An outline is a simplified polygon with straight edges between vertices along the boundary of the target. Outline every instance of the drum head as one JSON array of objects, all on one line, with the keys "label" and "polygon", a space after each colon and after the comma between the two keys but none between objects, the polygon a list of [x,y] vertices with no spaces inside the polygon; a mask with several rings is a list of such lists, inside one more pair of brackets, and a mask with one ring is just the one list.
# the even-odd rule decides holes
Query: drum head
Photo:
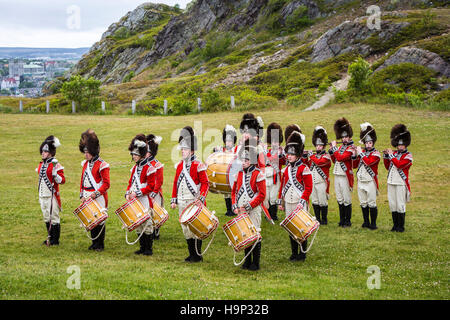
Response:
[{"label": "drum head", "polygon": [[232,190],[234,183],[237,178],[238,173],[242,170],[242,163],[236,155],[236,158],[230,163],[227,174],[227,182]]},{"label": "drum head", "polygon": [[199,210],[199,209],[196,205],[192,204],[185,208],[184,212],[183,213],[180,218],[180,222],[183,223],[184,223],[190,220]]}]

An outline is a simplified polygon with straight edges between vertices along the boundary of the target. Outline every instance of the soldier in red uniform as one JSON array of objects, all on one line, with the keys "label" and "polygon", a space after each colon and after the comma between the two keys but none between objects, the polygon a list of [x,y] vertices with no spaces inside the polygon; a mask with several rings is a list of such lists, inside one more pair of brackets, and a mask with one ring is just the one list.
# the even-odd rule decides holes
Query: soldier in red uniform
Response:
[{"label": "soldier in red uniform", "polygon": [[[224,146],[218,146],[213,149],[213,152],[219,152],[236,153],[238,148],[236,145],[237,140],[237,136],[236,129],[231,125],[227,124],[223,130],[222,135]],[[230,194],[223,194],[227,210],[225,214],[227,216],[235,216],[234,212],[232,211],[231,196]]]},{"label": "soldier in red uniform", "polygon": [[[133,138],[128,148],[133,161],[136,163],[131,170],[131,175],[125,195],[127,201],[137,198],[146,209],[150,211],[153,206],[149,194],[153,192],[156,178],[156,169],[150,163],[149,158],[147,158],[148,148],[146,137],[144,134],[140,134]],[[136,228],[140,243],[140,249],[134,252],[135,254],[152,255],[153,253],[152,247],[153,243],[153,232],[154,232],[152,223],[148,220]]]},{"label": "soldier in red uniform", "polygon": [[60,224],[61,200],[59,190],[59,185],[65,183],[64,168],[55,158],[56,150],[60,145],[60,140],[52,135],[44,140],[40,147],[40,152],[42,159],[36,171],[39,177],[38,184],[39,201],[47,231],[47,239],[42,243],[49,246],[54,245],[59,245],[60,231]]},{"label": "soldier in red uniform", "polygon": [[[80,199],[82,203],[89,198],[94,199],[98,202],[100,206],[107,209],[108,207],[108,196],[107,191],[110,187],[110,167],[108,163],[101,159],[99,155],[100,149],[99,139],[93,130],[89,129],[87,131],[82,133],[79,145],[80,152],[84,154],[85,158],[81,163],[82,169],[80,188]],[[103,251],[104,249],[104,242],[106,230],[105,220],[104,221],[91,230],[91,235],[92,243],[88,250]]]},{"label": "soldier in red uniform", "polygon": [[[209,188],[209,184],[206,169],[206,165],[197,159],[194,153],[197,149],[197,139],[191,126],[186,126],[181,131],[179,139],[179,148],[181,151],[182,160],[176,166],[176,173],[174,178],[171,205],[172,210],[178,207],[180,216],[189,204],[194,201],[205,204],[206,198]],[[198,262],[203,260],[202,256],[196,253],[201,252],[202,240],[196,239],[195,236],[188,227],[182,224],[182,229],[188,245],[189,255],[185,260],[187,262]]]},{"label": "soldier in red uniform", "polygon": [[384,151],[384,165],[388,171],[387,190],[390,210],[392,213],[393,227],[390,231],[404,232],[406,208],[406,204],[410,199],[411,189],[409,179],[409,170],[412,165],[413,159],[412,155],[407,149],[411,142],[411,135],[404,124],[397,124],[392,128],[390,136],[392,146],[397,148],[396,152],[389,148]]},{"label": "soldier in red uniform", "polygon": [[[149,165],[153,166],[156,170],[156,176],[153,190],[149,195],[153,202],[157,202],[159,206],[164,207],[164,202],[162,189],[163,181],[163,169],[164,165],[155,158],[157,154],[159,145],[162,141],[162,137],[149,134],[146,138],[148,146],[148,152],[146,156],[149,162]],[[158,240],[160,236],[160,232],[159,228],[154,228],[153,240]]]},{"label": "soldier in red uniform", "polygon": [[340,219],[339,226],[344,227],[351,227],[352,205],[352,194],[354,179],[352,167],[352,158],[356,153],[352,139],[353,133],[351,125],[346,118],[342,118],[335,121],[334,128],[337,140],[342,139],[342,144],[338,149],[336,141],[332,141],[331,144],[332,148],[329,150],[332,160],[335,164],[333,172],[335,177],[335,188],[336,196],[339,207],[339,211]]},{"label": "soldier in red uniform", "polygon": [[[303,134],[299,133],[298,131],[294,131],[287,140],[285,151],[287,155],[288,164],[283,170],[282,178],[278,196],[278,201],[279,209],[286,212],[286,217],[299,207],[306,211],[309,211],[308,204],[313,187],[311,172],[306,164],[301,159],[303,154],[305,138]],[[307,250],[307,239],[301,244],[303,251],[299,249],[299,244],[295,241],[293,237],[289,236],[291,247],[291,255],[289,259],[292,261],[304,261],[306,258],[306,253],[302,252]]]},{"label": "soldier in red uniform", "polygon": [[356,155],[353,161],[353,168],[357,168],[356,176],[357,176],[358,185],[357,189],[363,216],[364,223],[362,225],[363,228],[368,228],[372,230],[377,229],[376,221],[378,214],[376,199],[379,191],[378,176],[378,165],[381,159],[381,155],[374,147],[377,138],[375,130],[371,124],[367,122],[360,125],[360,142],[364,143],[365,147],[364,151],[359,145],[356,149]]},{"label": "soldier in red uniform", "polygon": [[[236,214],[247,213],[251,221],[259,233],[261,230],[261,206],[266,196],[266,183],[265,176],[257,166],[258,160],[258,153],[256,145],[256,141],[252,141],[252,139],[248,139],[239,151],[239,157],[242,161],[243,169],[238,174],[232,189],[232,197],[233,209]],[[255,246],[251,252],[252,248],[245,249],[245,255],[247,256],[241,268],[255,271],[260,269],[261,240]]]},{"label": "soldier in red uniform", "polygon": [[265,169],[265,159],[264,148],[262,145],[260,138],[263,132],[263,122],[261,117],[255,117],[253,113],[244,114],[242,120],[240,124],[240,131],[242,135],[239,144],[237,153],[244,145],[246,140],[252,138],[256,139],[257,154],[258,154],[256,166],[264,173]]},{"label": "soldier in red uniform", "polygon": [[[278,209],[277,204],[278,194],[281,178],[281,172],[282,166],[286,164],[286,155],[281,145],[283,141],[283,134],[281,126],[274,122],[267,127],[266,139],[267,147],[265,151],[266,165],[265,176],[266,174],[266,189],[267,187],[265,205],[268,209],[270,215],[273,220],[278,220],[277,211]],[[270,144],[270,150],[268,147]]]},{"label": "soldier in red uniform", "polygon": [[317,126],[314,130],[312,138],[312,142],[316,149],[316,153],[308,152],[308,165],[312,173],[313,183],[313,190],[311,196],[311,200],[316,218],[321,225],[327,225],[328,221],[327,218],[328,210],[329,188],[330,184],[329,171],[332,162],[331,157],[326,151],[325,147],[328,143],[328,138],[326,130],[321,126]]}]

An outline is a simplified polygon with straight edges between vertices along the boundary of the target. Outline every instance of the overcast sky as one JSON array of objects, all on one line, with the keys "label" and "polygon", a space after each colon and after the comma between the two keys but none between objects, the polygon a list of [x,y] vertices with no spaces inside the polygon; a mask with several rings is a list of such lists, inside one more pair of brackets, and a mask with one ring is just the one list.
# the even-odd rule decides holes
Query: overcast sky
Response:
[{"label": "overcast sky", "polygon": [[161,3],[172,5],[179,4],[184,9],[191,0],[162,0],[156,1],[134,0],[0,0],[0,47],[33,47],[66,48],[90,47],[101,38],[102,33],[106,31],[110,24],[118,21],[129,11],[146,2]]}]

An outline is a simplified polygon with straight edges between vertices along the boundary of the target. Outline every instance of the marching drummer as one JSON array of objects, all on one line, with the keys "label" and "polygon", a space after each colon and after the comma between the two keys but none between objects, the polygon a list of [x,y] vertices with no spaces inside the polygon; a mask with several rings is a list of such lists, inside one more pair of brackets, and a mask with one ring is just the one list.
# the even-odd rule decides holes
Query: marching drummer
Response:
[{"label": "marching drummer", "polygon": [[280,183],[282,166],[286,164],[286,156],[281,144],[283,141],[283,134],[281,126],[277,123],[273,122],[267,127],[266,140],[267,145],[271,148],[267,148],[265,153],[266,157],[266,186],[267,190],[266,195],[265,204],[268,209],[270,215],[273,220],[278,220],[277,213],[278,208],[277,205],[278,194]]},{"label": "marching drummer", "polygon": [[[146,157],[148,150],[146,136],[142,134],[138,134],[131,142],[128,149],[135,164],[131,170],[131,175],[125,196],[126,200],[130,201],[136,198],[141,202],[145,209],[150,210],[152,207],[152,201],[150,198],[150,193],[153,192],[155,183],[157,170],[150,163],[149,158]],[[136,231],[139,237],[140,245],[140,249],[134,252],[136,254],[149,255],[153,254],[152,248],[153,242],[153,225],[150,219],[137,227]]]},{"label": "marching drummer", "polygon": [[[285,150],[287,156],[288,164],[283,170],[278,198],[279,209],[285,212],[287,217],[298,208],[308,211],[308,202],[313,188],[313,184],[311,172],[306,164],[302,160],[305,139],[304,135],[295,130],[288,138]],[[288,258],[292,261],[304,261],[306,258],[307,240],[303,241],[299,253],[299,245],[291,235],[290,237],[292,255]]]},{"label": "marching drummer", "polygon": [[[212,152],[220,152],[218,151],[225,152],[236,153],[238,148],[236,145],[237,140],[237,136],[236,129],[231,125],[227,124],[223,130],[222,135],[224,146],[222,147],[215,147]],[[235,216],[232,210],[231,205],[231,198],[230,194],[223,194],[227,210],[225,216]]]},{"label": "marching drummer", "polygon": [[[82,203],[90,198],[96,200],[101,207],[107,209],[108,207],[108,196],[107,191],[110,187],[110,165],[99,157],[100,149],[99,139],[96,134],[92,129],[89,129],[82,133],[79,145],[80,152],[84,154],[85,158],[81,163],[82,169],[80,188],[80,199]],[[104,221],[91,230],[91,235],[92,243],[88,250],[103,251],[104,249],[104,242],[106,230],[106,225]]]},{"label": "marching drummer", "polygon": [[[232,189],[232,197],[233,209],[236,214],[247,213],[250,219],[259,233],[261,230],[261,206],[266,196],[266,183],[265,176],[257,166],[258,151],[256,146],[257,142],[255,137],[247,140],[239,152],[239,157],[242,161],[243,169],[239,172]],[[245,249],[246,259],[242,266],[243,269],[247,269],[255,271],[260,269],[261,240],[255,246],[251,252],[252,248]]]},{"label": "marching drummer", "polygon": [[392,214],[393,226],[391,231],[400,232],[404,232],[406,209],[406,204],[410,199],[411,189],[409,179],[409,170],[413,162],[413,156],[407,149],[411,142],[411,135],[404,124],[396,124],[391,130],[390,137],[392,146],[397,148],[396,152],[389,148],[384,151],[384,163],[385,167],[388,171],[387,188],[388,198],[390,210]]},{"label": "marching drummer", "polygon": [[263,127],[264,123],[261,117],[255,117],[253,113],[244,114],[240,124],[241,139],[238,148],[238,152],[244,145],[246,140],[252,138],[256,139],[257,143],[256,145],[257,149],[257,161],[256,165],[264,174],[265,168],[265,163],[264,148],[260,139],[263,132]]},{"label": "marching drummer", "polygon": [[[197,159],[195,155],[197,148],[197,138],[192,127],[186,126],[181,131],[179,138],[179,145],[178,147],[181,151],[182,160],[176,166],[176,173],[174,178],[171,205],[172,210],[178,207],[179,213],[180,217],[184,210],[190,203],[194,201],[200,205],[205,204],[206,198],[209,188],[208,176],[206,172],[207,166]],[[203,260],[202,256],[197,253],[201,252],[202,240],[196,238],[187,226],[181,224],[182,229],[188,246],[189,256],[184,260],[187,262],[198,262]]]},{"label": "marching drummer", "polygon": [[36,170],[39,176],[38,188],[39,196],[39,201],[43,215],[48,237],[43,243],[49,246],[59,244],[60,230],[60,218],[59,214],[61,210],[61,200],[59,190],[59,185],[65,183],[64,169],[60,163],[55,158],[56,150],[60,145],[60,140],[52,135],[44,140],[40,147],[40,152],[42,160]]},{"label": "marching drummer", "polygon": [[[154,188],[150,194],[150,198],[152,198],[152,201],[158,203],[159,206],[163,207],[164,205],[162,188],[163,182],[163,169],[164,165],[155,158],[157,154],[159,145],[162,141],[162,137],[153,135],[154,134],[148,134],[146,138],[148,146],[148,151],[146,156],[150,165],[156,169],[156,175],[155,179]],[[160,235],[160,229],[155,227],[154,230],[153,239],[158,240]]]}]

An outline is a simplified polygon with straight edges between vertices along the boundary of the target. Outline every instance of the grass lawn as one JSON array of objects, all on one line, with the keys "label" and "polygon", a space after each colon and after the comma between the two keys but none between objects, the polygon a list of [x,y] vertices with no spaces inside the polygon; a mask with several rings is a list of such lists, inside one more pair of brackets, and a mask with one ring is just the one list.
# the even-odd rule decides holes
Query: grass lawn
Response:
[{"label": "grass lawn", "polygon": [[[2,114],[0,121],[1,140],[0,185],[1,198],[0,231],[0,299],[7,299],[288,299],[449,299],[449,204],[448,200],[450,172],[448,143],[449,137],[450,114],[445,112],[431,112],[392,106],[347,104],[333,105],[317,111],[303,113],[293,109],[255,112],[263,118],[266,126],[274,120],[284,127],[292,122],[299,123],[306,136],[306,149],[312,149],[311,135],[315,126],[320,124],[328,130],[330,140],[334,139],[333,125],[336,118],[344,116],[352,122],[356,142],[359,137],[359,124],[368,120],[376,128],[378,137],[377,150],[389,148],[389,133],[393,125],[401,122],[407,125],[412,135],[412,144],[409,148],[415,158],[410,174],[413,200],[407,205],[406,230],[403,234],[390,232],[392,225],[386,194],[386,171],[380,163],[380,185],[378,231],[361,229],[362,219],[356,188],[353,193],[352,228],[338,228],[338,214],[332,178],[330,192],[329,225],[321,227],[305,262],[289,262],[290,248],[287,232],[278,225],[271,225],[263,219],[261,269],[257,272],[245,271],[233,265],[233,250],[228,245],[222,227],[229,219],[225,215],[225,204],[222,196],[209,193],[207,199],[208,208],[216,211],[220,224],[215,238],[202,263],[186,264],[187,248],[178,219],[178,211],[169,209],[174,172],[173,154],[177,158],[176,144],[179,129],[186,125],[195,126],[194,121],[201,121],[202,136],[209,137],[214,129],[221,131],[227,122],[238,128],[242,113],[229,112],[173,117]],[[157,158],[164,163],[164,193],[166,206],[171,216],[161,230],[161,238],[153,243],[154,255],[149,257],[137,256],[133,253],[138,247],[125,244],[125,232],[114,212],[123,202],[132,164],[127,147],[136,133],[151,133],[164,137]],[[82,155],[78,149],[80,133],[92,127],[100,139],[101,157],[111,164],[111,187],[109,191],[109,217],[106,229],[105,252],[87,251],[90,242],[72,212],[78,205]],[[61,189],[63,207],[60,246],[47,248],[41,244],[47,235],[38,201],[36,168],[40,160],[39,145],[50,134],[57,136],[62,144],[55,156],[65,168],[66,183]],[[71,273],[66,272],[70,266],[79,266],[81,274],[81,289],[69,289],[66,285]],[[367,285],[369,266],[377,266],[381,272],[381,288],[370,290]],[[222,143],[217,141],[203,141],[204,160],[213,145]],[[194,127],[200,133],[200,122]],[[135,232],[129,237],[135,240]]]}]

